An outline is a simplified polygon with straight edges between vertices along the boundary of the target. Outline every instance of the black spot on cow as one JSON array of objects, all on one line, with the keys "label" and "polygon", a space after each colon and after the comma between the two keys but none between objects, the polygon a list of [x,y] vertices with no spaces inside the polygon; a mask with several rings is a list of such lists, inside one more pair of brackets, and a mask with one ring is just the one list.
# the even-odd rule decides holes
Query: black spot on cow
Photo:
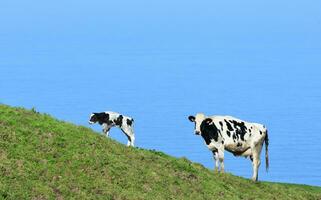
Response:
[{"label": "black spot on cow", "polygon": [[249,129],[250,134],[251,133],[251,129]]},{"label": "black spot on cow", "polygon": [[249,136],[251,137],[252,134],[250,132]]},{"label": "black spot on cow", "polygon": [[229,121],[233,126],[236,130],[237,128],[236,123],[233,123],[236,121],[232,120],[229,120]]},{"label": "black spot on cow", "polygon": [[107,120],[107,125],[112,125],[113,123],[113,121],[109,120],[108,122]]},{"label": "black spot on cow", "polygon": [[218,151],[215,147],[212,151],[213,154],[216,155],[214,154],[218,153]]},{"label": "black spot on cow", "polygon": [[224,141],[222,141],[222,144],[224,144]]},{"label": "black spot on cow", "polygon": [[241,147],[243,145],[241,143],[237,143],[237,147]]},{"label": "black spot on cow", "polygon": [[128,126],[132,126],[132,124],[134,120],[132,119],[127,119],[126,121]]},{"label": "black spot on cow", "polygon": [[260,131],[260,135],[262,135],[262,131]]},{"label": "black spot on cow", "polygon": [[239,122],[234,120],[230,120],[230,121],[233,125],[236,130],[237,139],[238,138],[239,138],[244,141],[244,136],[247,132],[247,127],[246,127],[244,122]]},{"label": "black spot on cow", "polygon": [[233,131],[234,130],[230,123],[226,120],[224,120],[226,124],[229,131]]},{"label": "black spot on cow", "polygon": [[115,125],[119,126],[120,128],[122,126],[123,116],[121,115],[119,115],[117,119],[114,120]]},{"label": "black spot on cow", "polygon": [[230,136],[231,135],[229,131],[226,132],[228,136],[229,138]]},{"label": "black spot on cow", "polygon": [[219,123],[221,127],[222,132],[223,130],[223,122],[221,120]]},{"label": "black spot on cow", "polygon": [[201,135],[205,141],[205,142],[208,146],[213,138],[216,142],[218,141],[219,131],[217,127],[216,127],[214,123],[210,123],[212,122],[212,119],[208,118],[204,120],[203,121],[200,126],[201,130]]},{"label": "black spot on cow", "polygon": [[93,113],[94,115],[92,116],[90,121],[95,122],[97,122],[101,125],[108,122],[109,120],[109,114],[102,112],[100,113]]},{"label": "black spot on cow", "polygon": [[243,142],[244,140],[244,136],[246,133],[247,132],[242,132],[242,130],[238,130],[240,129],[236,130],[236,134],[237,138],[242,140]]},{"label": "black spot on cow", "polygon": [[237,138],[234,132],[233,134],[233,140],[235,140]]}]

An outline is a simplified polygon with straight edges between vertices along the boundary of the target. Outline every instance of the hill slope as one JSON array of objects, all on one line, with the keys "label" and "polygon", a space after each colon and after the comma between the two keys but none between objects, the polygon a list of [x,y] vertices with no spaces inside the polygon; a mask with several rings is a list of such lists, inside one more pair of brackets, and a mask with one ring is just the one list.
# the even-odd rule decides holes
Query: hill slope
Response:
[{"label": "hill slope", "polygon": [[87,128],[56,120],[48,115],[26,110],[21,108],[14,108],[0,104],[0,199],[68,199],[72,198],[83,199],[321,199],[321,188],[301,185],[270,183],[264,182],[254,183],[249,180],[227,174],[216,174],[200,165],[183,158],[177,159],[159,152],[127,147],[98,134]]}]

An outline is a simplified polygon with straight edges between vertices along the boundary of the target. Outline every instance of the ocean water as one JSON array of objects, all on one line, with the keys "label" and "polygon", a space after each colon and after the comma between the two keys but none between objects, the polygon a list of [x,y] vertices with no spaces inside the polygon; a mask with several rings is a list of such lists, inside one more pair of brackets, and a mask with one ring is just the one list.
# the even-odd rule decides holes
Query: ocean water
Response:
[{"label": "ocean water", "polygon": [[[102,131],[99,125],[89,126],[88,121],[90,113],[108,110],[116,111],[135,118],[136,146],[149,149],[156,149],[177,157],[184,157],[203,164],[209,168],[213,168],[214,164],[210,153],[205,146],[202,138],[193,134],[194,125],[188,121],[187,116],[199,112],[203,112],[207,114],[230,115],[246,120],[265,124],[269,130],[270,144],[269,148],[270,164],[270,171],[266,174],[263,160],[261,165],[260,176],[261,180],[321,185],[320,134],[321,125],[318,121],[321,109],[320,74],[317,67],[310,68],[291,65],[278,68],[274,62],[267,62],[262,66],[230,62],[223,64],[213,58],[220,55],[195,55],[191,53],[181,54],[170,53],[166,54],[158,53],[148,57],[145,53],[139,53],[131,54],[125,54],[95,56],[81,59],[81,63],[70,64],[67,58],[60,58],[59,64],[49,67],[56,59],[44,57],[42,62],[36,63],[17,64],[1,68],[1,102],[9,105],[22,106],[29,108],[34,107],[41,112],[46,112],[60,119],[93,128],[98,132]],[[250,177],[252,172],[250,160],[239,157],[235,157],[226,151],[225,171],[241,176]],[[116,128],[111,130],[111,137],[125,144],[127,138]],[[186,61],[192,59],[191,63]]]},{"label": "ocean water", "polygon": [[[194,125],[188,121],[187,116],[201,112],[210,115],[231,115],[244,120],[265,124],[268,128],[270,141],[269,149],[270,169],[266,174],[264,158],[260,168],[259,179],[266,181],[298,183],[321,186],[321,122],[321,42],[320,13],[317,9],[319,2],[315,1],[304,3],[289,1],[281,4],[276,1],[265,3],[253,1],[240,5],[233,5],[208,1],[184,4],[183,9],[176,2],[150,3],[142,1],[134,5],[97,1],[91,5],[81,2],[75,6],[60,6],[62,1],[49,5],[40,2],[32,1],[27,4],[20,2],[20,8],[15,1],[4,3],[0,8],[0,21],[3,25],[0,34],[0,103],[29,108],[35,107],[38,111],[48,113],[60,119],[92,128],[99,133],[102,129],[97,125],[88,125],[88,119],[91,112],[114,111],[133,117],[135,121],[136,147],[161,151],[176,157],[186,157],[213,170],[214,162],[201,137],[194,135],[193,131]],[[227,172],[248,178],[252,176],[252,166],[249,160],[225,153],[225,168]],[[110,133],[111,138],[126,144],[126,137],[115,127]],[[148,3],[148,9],[143,4]]]}]

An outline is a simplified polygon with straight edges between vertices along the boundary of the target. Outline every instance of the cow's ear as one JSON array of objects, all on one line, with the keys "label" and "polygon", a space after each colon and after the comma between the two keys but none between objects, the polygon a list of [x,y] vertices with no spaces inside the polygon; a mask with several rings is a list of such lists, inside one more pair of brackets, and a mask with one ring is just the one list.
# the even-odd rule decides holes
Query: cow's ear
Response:
[{"label": "cow's ear", "polygon": [[195,122],[195,117],[193,116],[189,116],[188,118],[191,122]]},{"label": "cow's ear", "polygon": [[205,123],[209,125],[212,121],[213,122],[214,121],[210,118],[206,118],[204,121]]}]

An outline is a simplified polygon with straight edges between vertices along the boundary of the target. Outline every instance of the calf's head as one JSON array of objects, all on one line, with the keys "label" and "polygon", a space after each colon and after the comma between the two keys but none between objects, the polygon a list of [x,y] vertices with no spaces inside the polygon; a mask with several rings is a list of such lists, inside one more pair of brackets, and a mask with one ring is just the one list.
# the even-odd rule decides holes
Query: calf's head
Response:
[{"label": "calf's head", "polygon": [[194,131],[196,135],[200,135],[201,131],[200,126],[204,119],[206,118],[204,114],[202,113],[198,113],[194,116],[192,116],[192,115],[188,117],[189,120],[194,123],[195,126]]},{"label": "calf's head", "polygon": [[97,122],[98,122],[98,118],[97,113],[93,113],[90,115],[89,124],[93,124]]},{"label": "calf's head", "polygon": [[100,125],[107,122],[108,120],[108,116],[109,118],[108,114],[104,113],[104,112],[100,113],[93,113],[90,115],[89,124],[93,124],[98,122]]}]

